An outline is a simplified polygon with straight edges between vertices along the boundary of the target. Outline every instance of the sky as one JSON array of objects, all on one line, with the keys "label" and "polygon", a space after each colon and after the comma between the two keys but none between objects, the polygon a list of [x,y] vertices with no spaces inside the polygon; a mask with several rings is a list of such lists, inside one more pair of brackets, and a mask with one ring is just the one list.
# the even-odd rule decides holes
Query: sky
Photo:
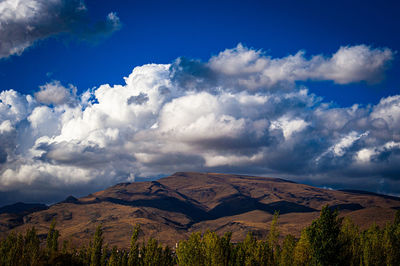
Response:
[{"label": "sky", "polygon": [[400,196],[400,65],[399,4],[395,1],[159,1],[2,0],[0,4],[0,206],[18,201],[55,203],[70,195],[82,196],[120,182],[150,180],[180,171],[224,172],[278,177],[321,187],[340,189],[356,189]]}]

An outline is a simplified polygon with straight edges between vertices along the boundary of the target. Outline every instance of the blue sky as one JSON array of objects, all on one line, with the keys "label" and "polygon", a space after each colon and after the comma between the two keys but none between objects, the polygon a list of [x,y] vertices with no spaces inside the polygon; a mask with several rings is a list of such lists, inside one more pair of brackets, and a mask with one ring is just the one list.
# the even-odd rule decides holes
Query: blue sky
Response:
[{"label": "blue sky", "polygon": [[177,171],[209,171],[276,176],[323,187],[357,189],[400,195],[400,66],[399,3],[394,1],[156,1],[7,0],[0,3],[0,199],[0,206],[17,200],[55,202],[70,194],[81,196],[117,183],[167,175]]},{"label": "blue sky", "polygon": [[[323,54],[329,55],[337,50],[339,46],[366,44],[375,47],[388,47],[394,51],[400,51],[400,37],[397,33],[400,23],[400,18],[397,13],[400,6],[397,1],[220,1],[85,1],[91,20],[101,20],[111,11],[116,12],[122,23],[121,30],[114,32],[112,36],[99,42],[83,41],[70,36],[57,36],[38,42],[24,52],[22,56],[13,56],[0,62],[0,88],[31,93],[38,90],[38,86],[54,79],[73,84],[81,91],[103,84],[121,84],[123,76],[128,75],[135,66],[151,63],[168,63],[181,56],[205,60],[227,48],[235,47],[239,43],[258,49],[262,49],[271,56],[280,57],[295,53],[299,50],[305,50],[308,55]],[[400,63],[396,59],[383,82],[370,86],[363,84],[353,84],[337,87],[330,82],[325,82],[314,85],[307,84],[310,88],[328,101],[334,101],[341,105],[350,105],[356,102],[364,104],[377,103],[381,97],[398,93],[400,82]]]}]

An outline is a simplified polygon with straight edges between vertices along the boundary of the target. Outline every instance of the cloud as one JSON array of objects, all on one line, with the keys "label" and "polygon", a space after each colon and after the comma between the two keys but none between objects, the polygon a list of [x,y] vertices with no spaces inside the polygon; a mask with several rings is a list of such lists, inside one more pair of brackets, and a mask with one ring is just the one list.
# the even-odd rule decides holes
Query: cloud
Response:
[{"label": "cloud", "polygon": [[109,13],[104,21],[92,22],[88,16],[86,6],[82,0],[5,0],[0,2],[0,58],[6,58],[12,55],[18,55],[22,54],[24,50],[31,46],[36,42],[55,35],[63,33],[71,34],[85,40],[97,40],[112,33],[120,28],[121,24],[119,19],[115,12]]},{"label": "cloud", "polygon": [[344,84],[354,82],[365,81],[371,83],[379,82],[383,77],[384,71],[390,61],[393,60],[394,54],[389,48],[376,49],[363,45],[357,45],[359,46],[347,47],[342,47],[328,60],[327,60],[315,69],[317,73],[314,79],[327,80],[332,80],[339,84]]},{"label": "cloud", "polygon": [[345,84],[355,82],[365,81],[371,83],[377,82],[382,79],[384,71],[388,64],[393,60],[394,54],[390,49],[386,48],[372,49],[371,47],[364,45],[342,47],[330,57],[325,57],[322,55],[316,55],[306,59],[304,51],[282,58],[273,58],[264,54],[263,52],[247,48],[240,44],[235,48],[226,50],[211,58],[207,66],[212,70],[216,72],[219,77],[229,82],[230,86],[249,89],[272,88],[277,86],[282,88],[282,85],[293,85],[294,81],[317,80],[331,80],[339,84]]},{"label": "cloud", "polygon": [[76,96],[77,88],[70,84],[69,88],[65,88],[65,87],[61,85],[59,81],[54,81],[41,86],[40,85],[40,90],[34,94],[37,101],[44,104],[51,105],[55,105],[68,104],[73,105],[76,101]]},{"label": "cloud", "polygon": [[134,96],[129,97],[127,101],[128,105],[131,104],[136,104],[141,105],[147,102],[149,98],[148,98],[147,94],[143,93],[138,94],[140,95]]},{"label": "cloud", "polygon": [[347,135],[342,137],[339,141],[330,147],[329,149],[316,159],[318,161],[321,157],[326,155],[330,152],[333,156],[338,157],[345,155],[348,148],[349,148],[357,141],[363,137],[367,136],[369,133],[368,131],[364,133],[360,134],[354,131],[353,131],[348,134]]},{"label": "cloud", "polygon": [[[11,200],[11,191],[22,199],[35,199],[31,192],[42,193],[43,199],[53,203],[66,195],[57,196],[44,190],[86,193],[137,177],[157,176],[178,171],[218,171],[277,176],[317,185],[363,189],[389,193],[399,193],[400,151],[400,95],[383,98],[377,105],[340,107],[323,102],[321,98],[311,93],[303,86],[298,86],[295,81],[331,79],[338,84],[361,81],[372,82],[383,76],[385,67],[394,53],[385,48],[374,49],[364,45],[341,48],[329,58],[318,55],[306,59],[302,53],[282,58],[271,59],[260,52],[239,45],[203,62],[180,58],[171,64],[150,64],[136,67],[125,80],[125,84],[112,86],[106,84],[78,95],[74,86],[63,86],[58,80],[42,85],[34,95],[22,95],[12,90],[0,92],[0,192]],[[364,64],[353,63],[358,60]],[[355,74],[350,78],[348,72]]]}]

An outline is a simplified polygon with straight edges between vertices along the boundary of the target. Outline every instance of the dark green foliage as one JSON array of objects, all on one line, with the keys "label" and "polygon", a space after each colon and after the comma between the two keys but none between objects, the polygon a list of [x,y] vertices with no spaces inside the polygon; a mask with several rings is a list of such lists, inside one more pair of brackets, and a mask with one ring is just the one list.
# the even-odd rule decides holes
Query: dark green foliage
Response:
[{"label": "dark green foliage", "polygon": [[222,255],[223,260],[222,261],[222,265],[230,265],[233,258],[233,253],[232,249],[233,249],[231,242],[231,238],[232,234],[231,232],[226,232],[220,240],[220,251]]},{"label": "dark green foliage", "polygon": [[26,231],[25,235],[13,233],[9,234],[6,239],[0,240],[0,266],[39,265],[77,265],[120,266],[137,265],[141,266],[162,265],[215,265],[219,266],[238,265],[250,265],[254,266],[269,265],[386,265],[400,265],[400,212],[397,213],[393,223],[388,224],[382,229],[375,225],[362,232],[350,219],[341,220],[337,216],[337,212],[331,210],[326,206],[322,210],[319,218],[308,227],[303,230],[299,241],[290,235],[286,236],[283,241],[279,240],[278,221],[278,214],[275,213],[267,239],[257,239],[250,231],[243,242],[231,243],[231,232],[220,236],[209,230],[203,235],[199,232],[195,232],[186,240],[180,241],[176,251],[171,250],[168,246],[164,247],[155,239],[151,238],[140,247],[138,241],[141,226],[136,225],[132,233],[131,244],[128,250],[119,249],[115,246],[110,250],[107,245],[103,246],[103,232],[101,226],[97,227],[93,239],[88,246],[84,246],[78,249],[71,248],[66,241],[61,251],[57,248],[59,233],[55,228],[56,224],[52,222],[45,243],[40,243],[36,229],[32,228]]},{"label": "dark green foliage", "polygon": [[100,265],[102,266],[106,266],[107,264],[107,259],[109,256],[109,252],[110,254],[108,247],[108,243],[105,247],[105,248],[102,249],[102,253],[100,261]]},{"label": "dark green foliage", "polygon": [[233,246],[231,242],[231,233],[225,233],[222,237],[218,236],[215,232],[207,231],[202,237],[200,232],[193,233],[188,240],[180,242],[176,251],[178,263],[180,265],[231,265],[234,260],[234,255]]},{"label": "dark green foliage", "polygon": [[342,224],[341,231],[339,237],[339,242],[343,245],[341,256],[342,261],[351,266],[356,266],[360,265],[362,257],[361,243],[360,230],[349,218],[345,218]]},{"label": "dark green foliage", "polygon": [[137,242],[140,231],[140,225],[135,225],[132,235],[131,239],[131,243],[130,247],[129,254],[122,252],[122,256],[120,255],[119,265],[141,265],[146,266],[157,265],[164,266],[175,265],[175,258],[173,253],[169,247],[164,248],[160,245],[156,239],[150,238],[147,243],[140,248]]},{"label": "dark green foliage", "polygon": [[284,239],[279,259],[278,264],[282,266],[289,265],[293,265],[294,263],[294,252],[296,245],[296,241],[294,236],[292,235],[287,235]]},{"label": "dark green foliage", "polygon": [[308,236],[307,232],[306,234],[306,229],[305,229],[301,232],[301,236],[299,240],[296,244],[296,245],[293,256],[294,256],[294,264],[300,266],[304,266],[314,264],[316,263],[311,263],[314,261],[313,257],[314,257],[313,253]]},{"label": "dark green foliage", "polygon": [[76,255],[75,257],[73,253],[65,253],[67,254],[61,253],[56,253],[55,255],[50,258],[49,259],[46,264],[43,261],[43,265],[51,265],[64,266],[71,265],[80,266],[89,265],[87,264],[86,264],[82,261]]},{"label": "dark green foliage", "polygon": [[383,245],[383,233],[378,226],[374,225],[362,234],[362,248],[363,252],[362,257],[362,261],[363,265],[385,265],[385,260],[384,253],[385,251]]},{"label": "dark green foliage", "polygon": [[108,266],[116,266],[120,265],[120,257],[118,253],[118,250],[116,246],[115,245],[112,249],[110,257],[108,261]]},{"label": "dark green foliage", "polygon": [[394,225],[399,226],[400,224],[400,209],[396,211],[394,222]]},{"label": "dark green foliage", "polygon": [[1,241],[0,248],[0,265],[39,265],[44,256],[43,252],[40,248],[40,242],[35,228],[31,228],[26,231],[26,235],[11,233],[5,240]]},{"label": "dark green foliage", "polygon": [[313,221],[310,227],[308,227],[306,231],[315,260],[316,265],[329,265],[331,266],[336,265],[340,265],[341,261],[339,255],[342,254],[342,244],[339,240],[340,229],[342,220],[338,218],[338,210],[332,211],[328,206],[324,206],[321,211],[320,216],[317,220]]},{"label": "dark green foliage", "polygon": [[163,254],[163,250],[156,239],[152,238],[150,238],[146,245],[143,246],[141,254],[142,264],[143,266],[161,265],[162,258]]},{"label": "dark green foliage", "polygon": [[137,242],[140,230],[140,226],[138,223],[136,226],[135,224],[134,230],[132,234],[130,248],[129,254],[128,263],[129,266],[138,265],[139,263],[139,246]]},{"label": "dark green foliage", "polygon": [[400,265],[400,210],[398,210],[395,217],[394,222],[393,224],[390,224],[385,227],[383,235],[383,243],[385,252],[386,260],[386,264],[389,265]]},{"label": "dark green foliage", "polygon": [[55,253],[58,251],[58,243],[59,231],[55,229],[56,224],[56,220],[54,218],[50,226],[46,241],[47,243],[47,248],[50,254]]},{"label": "dark green foliage", "polygon": [[271,247],[270,247],[268,242],[266,241],[258,240],[260,241],[257,241],[256,249],[253,256],[250,257],[252,257],[251,264],[247,261],[246,262],[247,265],[274,265],[273,252]]},{"label": "dark green foliage", "polygon": [[243,242],[237,244],[234,250],[234,265],[274,265],[273,252],[267,241],[263,240],[257,240],[250,231]]},{"label": "dark green foliage", "polygon": [[90,246],[88,247],[83,246],[78,252],[78,256],[80,261],[82,261],[84,265],[89,265],[90,263],[91,254],[90,249],[91,251]]},{"label": "dark green foliage", "polygon": [[35,265],[39,263],[41,254],[39,237],[38,239],[36,228],[35,230],[34,226],[33,228],[27,230],[26,234],[24,238],[24,246],[22,256],[22,264],[25,265]]},{"label": "dark green foliage", "polygon": [[278,264],[281,249],[279,243],[279,236],[280,234],[278,228],[278,224],[279,212],[275,211],[271,224],[269,233],[268,238],[269,253],[270,257],[269,256],[268,263],[271,265]]},{"label": "dark green foliage", "polygon": [[161,263],[161,265],[164,265],[168,266],[172,265],[176,265],[176,259],[174,254],[172,250],[167,246],[166,246],[163,251]]},{"label": "dark green foliage", "polygon": [[20,257],[23,252],[24,247],[23,240],[23,236],[20,234],[10,233],[6,239],[2,241],[0,250],[1,254],[1,261],[2,265],[18,265],[21,257]]},{"label": "dark green foliage", "polygon": [[179,242],[178,247],[176,251],[178,262],[179,265],[204,265],[205,261],[205,255],[203,252],[203,243],[201,238],[201,234],[200,232],[196,232],[196,233],[191,234],[188,240]]},{"label": "dark green foliage", "polygon": [[101,225],[99,225],[96,229],[95,234],[93,239],[93,243],[91,248],[90,263],[91,266],[99,266],[103,264],[102,261],[102,255],[103,237],[103,233]]},{"label": "dark green foliage", "polygon": [[121,264],[119,265],[123,266],[127,266],[128,264],[128,252],[124,251],[122,251]]}]

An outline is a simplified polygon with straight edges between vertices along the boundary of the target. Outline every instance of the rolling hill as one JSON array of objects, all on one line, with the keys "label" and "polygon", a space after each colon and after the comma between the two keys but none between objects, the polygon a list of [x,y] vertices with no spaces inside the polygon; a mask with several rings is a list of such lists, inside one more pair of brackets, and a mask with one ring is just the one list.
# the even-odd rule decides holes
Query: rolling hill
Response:
[{"label": "rolling hill", "polygon": [[[356,191],[339,191],[323,189],[274,178],[212,173],[179,172],[170,176],[154,181],[122,183],[78,199],[71,196],[64,200],[47,208],[37,209],[32,212],[10,213],[0,213],[0,236],[4,236],[11,231],[25,231],[28,227],[35,226],[44,238],[52,220],[56,219],[61,239],[69,239],[75,244],[87,243],[92,236],[97,225],[102,224],[106,243],[123,247],[128,247],[134,223],[140,223],[142,229],[141,240],[153,237],[173,247],[177,241],[187,237],[191,232],[213,230],[220,234],[231,230],[233,241],[243,240],[247,232],[251,231],[261,237],[266,235],[275,210],[280,211],[279,226],[282,236],[289,233],[299,236],[302,229],[319,216],[319,212],[323,206],[328,204],[333,208],[339,208],[341,216],[348,216],[363,229],[374,223],[382,225],[393,219],[396,209],[400,209],[400,198]],[[17,218],[12,223],[7,220],[10,215]]]}]

